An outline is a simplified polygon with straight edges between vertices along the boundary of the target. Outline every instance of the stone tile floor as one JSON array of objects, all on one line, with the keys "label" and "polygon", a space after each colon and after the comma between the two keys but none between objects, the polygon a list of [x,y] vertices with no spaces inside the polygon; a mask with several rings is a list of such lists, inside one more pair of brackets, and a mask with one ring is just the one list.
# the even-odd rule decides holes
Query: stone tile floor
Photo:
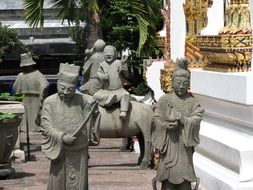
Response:
[{"label": "stone tile floor", "polygon": [[[90,147],[89,176],[89,190],[151,190],[152,188],[151,183],[152,179],[155,175],[155,171],[151,169],[145,170],[140,170],[137,161],[139,154],[127,151],[120,151],[119,148],[121,143],[121,139],[102,139],[99,147]],[[10,179],[4,180],[0,180],[0,190],[46,190],[46,186],[50,163],[40,150],[40,134],[30,134],[31,152],[31,161],[23,163],[12,164],[16,171],[15,175]],[[21,133],[21,144],[24,145],[25,139],[25,135]],[[23,146],[25,150],[27,146]]]}]

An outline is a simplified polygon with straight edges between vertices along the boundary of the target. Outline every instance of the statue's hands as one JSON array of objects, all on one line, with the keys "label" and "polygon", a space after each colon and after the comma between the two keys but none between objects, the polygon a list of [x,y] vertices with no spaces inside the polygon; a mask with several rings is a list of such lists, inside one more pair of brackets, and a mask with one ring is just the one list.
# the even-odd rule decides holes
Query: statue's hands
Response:
[{"label": "statue's hands", "polygon": [[121,66],[119,66],[118,69],[118,73],[120,73],[125,69]]},{"label": "statue's hands", "polygon": [[166,126],[166,128],[170,130],[174,130],[178,128],[178,121],[172,121],[174,122],[170,121]]},{"label": "statue's hands", "polygon": [[68,134],[64,134],[63,138],[63,142],[69,145],[73,144],[76,139],[77,138],[73,136]]},{"label": "statue's hands", "polygon": [[176,129],[178,126],[180,122],[181,124],[181,118],[183,118],[183,115],[179,112],[176,110],[172,108],[171,109],[170,114],[166,120],[168,123],[167,128],[170,129]]}]

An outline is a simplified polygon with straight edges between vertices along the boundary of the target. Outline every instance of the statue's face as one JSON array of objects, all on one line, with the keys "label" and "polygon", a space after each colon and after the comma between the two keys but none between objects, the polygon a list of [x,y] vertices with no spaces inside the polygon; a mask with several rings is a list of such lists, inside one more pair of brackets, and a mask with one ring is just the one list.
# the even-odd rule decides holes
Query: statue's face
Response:
[{"label": "statue's face", "polygon": [[180,97],[181,97],[187,94],[188,89],[190,85],[190,82],[188,78],[181,76],[175,76],[173,80],[173,88],[175,93]]},{"label": "statue's face", "polygon": [[58,94],[62,100],[65,100],[63,101],[71,99],[75,93],[75,86],[74,84],[70,84],[58,81],[57,86]]},{"label": "statue's face", "polygon": [[105,61],[108,63],[112,63],[115,59],[116,54],[114,50],[112,49],[107,49],[104,53],[105,57]]}]

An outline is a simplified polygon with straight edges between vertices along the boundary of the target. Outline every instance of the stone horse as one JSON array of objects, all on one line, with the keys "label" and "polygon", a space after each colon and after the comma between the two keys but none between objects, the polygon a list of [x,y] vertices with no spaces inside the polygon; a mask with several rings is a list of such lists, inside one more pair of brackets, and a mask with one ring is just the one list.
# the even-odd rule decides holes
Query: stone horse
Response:
[{"label": "stone horse", "polygon": [[[130,104],[128,114],[125,120],[121,120],[119,117],[120,112],[119,108],[120,107],[116,105],[110,108],[106,109],[100,106],[99,105],[99,110],[101,114],[100,122],[99,127],[100,138],[125,138],[135,136],[138,138],[140,146],[140,156],[138,160],[138,163],[142,169],[147,168],[149,163],[151,159],[151,143],[150,139],[151,123],[153,112],[152,106],[146,104],[135,101],[130,101]],[[84,95],[88,100],[92,100],[92,96],[85,94]]]}]

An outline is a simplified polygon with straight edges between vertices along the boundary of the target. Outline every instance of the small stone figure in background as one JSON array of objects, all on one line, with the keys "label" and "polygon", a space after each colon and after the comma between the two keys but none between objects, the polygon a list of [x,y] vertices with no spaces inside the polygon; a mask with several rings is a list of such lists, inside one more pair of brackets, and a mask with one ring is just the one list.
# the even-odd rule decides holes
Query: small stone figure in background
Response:
[{"label": "small stone figure in background", "polygon": [[82,71],[82,73],[84,77],[85,83],[80,87],[80,91],[83,93],[87,94],[92,95],[100,89],[101,89],[101,83],[97,77],[97,75],[96,74],[99,67],[100,63],[104,61],[104,55],[103,51],[106,44],[102,39],[98,39],[91,50],[87,49],[86,49],[85,53],[87,58],[85,59],[84,64]]},{"label": "small stone figure in background", "polygon": [[67,190],[71,189],[82,190],[88,190],[88,144],[90,127],[94,126],[94,116],[98,108],[98,104],[94,102],[90,104],[81,93],[75,93],[80,67],[78,66],[61,63],[58,75],[59,77],[57,84],[58,93],[52,95],[45,99],[42,110],[41,121],[41,128],[43,137],[42,140],[42,151],[51,161],[48,184],[47,190]]},{"label": "small stone figure in background", "polygon": [[[202,115],[204,111],[192,96],[188,92],[190,84],[190,72],[187,68],[189,62],[185,59],[179,59],[173,74],[173,92],[162,96],[155,107],[153,121],[153,125],[151,131],[151,136],[154,147],[160,150],[160,162],[157,169],[157,175],[153,180],[162,182],[161,190],[191,190],[191,182],[195,182],[198,181],[194,171],[193,162],[194,147],[200,143],[199,137],[200,123],[202,119]],[[155,189],[156,189],[155,184],[153,184]]]},{"label": "small stone figure in background", "polygon": [[[41,131],[39,127],[35,122],[39,113],[43,101],[47,95],[49,83],[48,82],[44,75],[39,71],[32,67],[36,64],[33,60],[31,55],[29,54],[21,54],[21,59],[20,66],[23,70],[23,72],[19,73],[14,83],[13,88],[16,94],[17,93],[23,93],[24,95],[23,103],[24,103],[27,110],[28,123],[29,131],[32,132],[36,132]],[[24,115],[21,125],[21,131],[26,131],[26,118]]]},{"label": "small stone figure in background", "polygon": [[93,97],[96,101],[98,101],[101,106],[105,107],[109,107],[116,103],[120,102],[120,113],[119,117],[124,120],[126,118],[129,107],[130,96],[128,92],[123,88],[124,82],[124,81],[128,76],[128,70],[126,62],[127,58],[126,56],[122,58],[124,59],[119,60],[117,58],[116,60],[117,52],[115,47],[111,45],[107,45],[104,49],[104,53],[105,59],[100,65],[97,72],[97,76],[100,81],[102,84],[102,89],[96,92]]}]

